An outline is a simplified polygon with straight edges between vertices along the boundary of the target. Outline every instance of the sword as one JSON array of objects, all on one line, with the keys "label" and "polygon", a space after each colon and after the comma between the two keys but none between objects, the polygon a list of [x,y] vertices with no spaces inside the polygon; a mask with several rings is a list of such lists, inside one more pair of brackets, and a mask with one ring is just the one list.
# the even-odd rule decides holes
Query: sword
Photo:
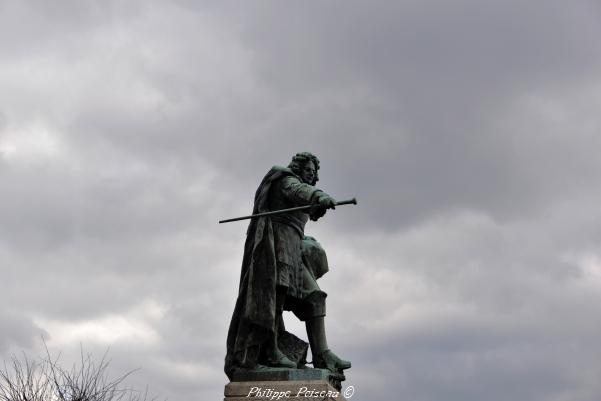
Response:
[{"label": "sword", "polygon": [[[296,207],[266,212],[240,217],[222,220],[219,221],[220,224],[230,222],[261,217],[266,216],[296,211],[309,209],[320,206],[317,204]],[[336,202],[335,206],[343,205],[352,204],[356,205],[357,203],[356,198],[351,198],[353,199],[337,202]]]}]

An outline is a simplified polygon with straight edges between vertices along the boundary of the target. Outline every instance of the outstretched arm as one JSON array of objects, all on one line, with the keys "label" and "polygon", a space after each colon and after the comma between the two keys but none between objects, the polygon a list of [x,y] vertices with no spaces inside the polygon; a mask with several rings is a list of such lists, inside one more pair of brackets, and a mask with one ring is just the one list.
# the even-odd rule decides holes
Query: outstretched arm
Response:
[{"label": "outstretched arm", "polygon": [[311,185],[304,183],[295,177],[285,177],[282,186],[282,192],[286,198],[296,205],[302,206],[314,204],[316,207],[309,212],[311,220],[315,221],[324,215],[327,209],[334,209],[336,204],[336,200],[325,192]]}]

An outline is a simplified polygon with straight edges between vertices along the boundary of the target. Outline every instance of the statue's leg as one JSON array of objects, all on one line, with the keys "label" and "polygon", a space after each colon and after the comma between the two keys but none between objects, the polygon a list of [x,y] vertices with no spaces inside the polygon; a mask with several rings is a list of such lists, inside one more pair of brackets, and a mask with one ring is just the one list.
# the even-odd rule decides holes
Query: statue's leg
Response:
[{"label": "statue's leg", "polygon": [[281,329],[282,315],[284,309],[284,305],[286,297],[286,288],[278,286],[276,294],[276,325],[274,333],[268,344],[268,356],[269,367],[297,368],[297,364],[289,359],[286,355],[279,350],[278,343],[278,336]]},{"label": "statue's leg", "polygon": [[327,294],[320,290],[313,276],[307,271],[304,277],[304,290],[308,294],[304,299],[307,309],[305,321],[307,333],[313,357],[313,363],[314,367],[328,369],[334,372],[350,368],[351,362],[341,359],[329,349],[325,328],[326,300]]},{"label": "statue's leg", "polygon": [[329,349],[327,339],[325,327],[325,316],[315,316],[307,319],[306,324],[307,333],[313,357],[313,364],[315,368],[321,368],[328,369],[334,372],[340,370],[351,368],[351,362],[341,359]]},{"label": "statue's leg", "polygon": [[307,333],[311,349],[313,355],[318,355],[325,351],[329,349],[326,336],[325,329],[325,316],[310,317],[306,322]]}]

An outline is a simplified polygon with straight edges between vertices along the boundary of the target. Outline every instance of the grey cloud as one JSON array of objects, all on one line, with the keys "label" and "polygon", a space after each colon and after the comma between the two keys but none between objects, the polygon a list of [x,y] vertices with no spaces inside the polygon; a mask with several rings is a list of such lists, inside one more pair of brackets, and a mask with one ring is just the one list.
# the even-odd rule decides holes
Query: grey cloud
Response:
[{"label": "grey cloud", "polygon": [[14,352],[20,350],[32,348],[41,337],[49,334],[36,325],[29,319],[12,310],[3,307],[0,311],[0,326],[2,329],[2,335],[0,338],[0,354],[8,358],[9,352]]},{"label": "grey cloud", "polygon": [[[287,139],[312,148],[338,169],[331,181],[345,184],[342,193],[357,191],[357,181],[362,183],[359,190],[381,202],[383,212],[370,215],[379,223],[407,224],[439,209],[452,208],[478,208],[501,218],[510,218],[534,211],[549,201],[545,176],[553,162],[553,152],[568,147],[584,150],[579,146],[587,141],[551,140],[542,131],[554,128],[547,126],[529,126],[527,131],[515,105],[522,95],[534,94],[545,98],[579,82],[584,86],[595,79],[600,53],[595,41],[599,28],[595,18],[599,11],[591,2],[576,3],[567,11],[558,1],[547,5],[489,2],[374,3],[351,5],[331,2],[326,5],[296,6],[274,3],[267,7],[249,7],[239,14],[246,44],[257,54],[257,69],[265,84],[277,94],[281,109],[295,114],[269,127],[269,138],[278,150]],[[391,210],[397,199],[402,199],[403,211]],[[576,179],[582,170],[571,170],[564,174]],[[584,128],[577,125],[569,128],[577,136]],[[536,119],[538,110],[532,110],[526,119]],[[586,155],[598,171],[598,165],[591,155]],[[262,150],[259,156],[262,160],[269,153]],[[499,111],[509,109],[513,115]],[[587,111],[580,118],[590,117]],[[369,218],[360,222],[369,225]]]}]

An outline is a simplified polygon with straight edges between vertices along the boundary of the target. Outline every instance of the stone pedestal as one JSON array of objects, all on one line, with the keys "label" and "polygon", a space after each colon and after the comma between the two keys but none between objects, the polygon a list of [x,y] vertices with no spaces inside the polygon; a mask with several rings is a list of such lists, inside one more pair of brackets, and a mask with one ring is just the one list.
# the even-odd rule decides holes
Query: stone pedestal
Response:
[{"label": "stone pedestal", "polygon": [[328,381],[322,380],[310,380],[306,381],[265,381],[243,382],[231,382],[225,386],[224,401],[265,401],[269,400],[292,401],[306,401],[310,400],[337,401],[341,401],[346,400],[340,392],[332,387]]},{"label": "stone pedestal", "polygon": [[329,371],[322,369],[271,369],[262,371],[256,371],[236,372],[231,382],[225,386],[224,395],[224,401],[269,401],[273,400],[288,401],[306,401],[311,400],[342,401],[346,400],[341,392],[332,385],[339,387],[340,383]]}]

